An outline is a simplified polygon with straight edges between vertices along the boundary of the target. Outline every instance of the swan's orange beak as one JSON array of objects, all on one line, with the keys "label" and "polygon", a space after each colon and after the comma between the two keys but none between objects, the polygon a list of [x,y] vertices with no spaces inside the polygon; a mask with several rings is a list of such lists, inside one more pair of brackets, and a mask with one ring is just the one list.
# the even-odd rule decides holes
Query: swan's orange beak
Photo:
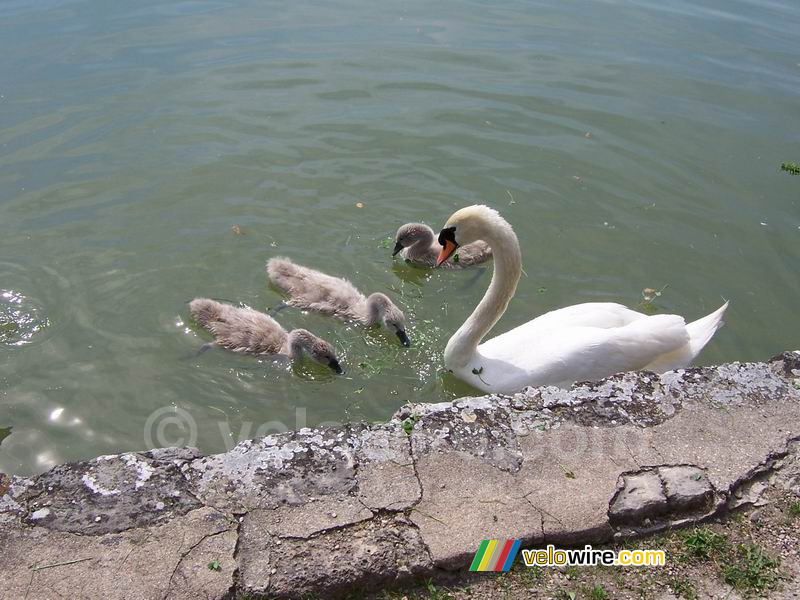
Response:
[{"label": "swan's orange beak", "polygon": [[450,240],[444,240],[444,245],[436,261],[435,266],[438,267],[448,259],[458,248],[457,244]]}]

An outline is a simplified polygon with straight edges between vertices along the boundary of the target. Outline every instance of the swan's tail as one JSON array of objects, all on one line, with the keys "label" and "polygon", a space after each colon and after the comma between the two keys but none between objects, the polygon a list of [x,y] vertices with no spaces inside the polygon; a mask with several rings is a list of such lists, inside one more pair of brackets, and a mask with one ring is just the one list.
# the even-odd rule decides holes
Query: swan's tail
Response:
[{"label": "swan's tail", "polygon": [[686,328],[689,334],[689,344],[692,360],[698,355],[703,348],[711,339],[716,332],[724,323],[722,318],[730,302],[726,301],[719,309],[708,315],[686,325]]},{"label": "swan's tail", "polygon": [[269,279],[275,285],[286,292],[292,288],[292,282],[303,278],[303,271],[289,259],[284,257],[275,257],[268,260],[266,269]]},{"label": "swan's tail", "polygon": [[697,356],[703,348],[710,340],[718,329],[723,325],[722,317],[728,306],[728,301],[719,308],[710,314],[684,326],[685,330],[689,337],[688,342],[672,352],[660,355],[644,369],[659,373],[687,367]]},{"label": "swan's tail", "polygon": [[202,326],[207,327],[210,322],[220,321],[224,305],[219,302],[205,298],[196,298],[189,303],[189,309],[192,316],[195,321]]}]

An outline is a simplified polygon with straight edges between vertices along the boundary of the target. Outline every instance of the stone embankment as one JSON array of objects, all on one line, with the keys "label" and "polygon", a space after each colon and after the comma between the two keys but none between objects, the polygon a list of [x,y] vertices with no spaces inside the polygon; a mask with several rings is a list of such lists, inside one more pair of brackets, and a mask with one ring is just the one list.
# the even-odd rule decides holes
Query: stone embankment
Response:
[{"label": "stone embankment", "polygon": [[602,543],[702,521],[758,500],[759,493],[776,474],[800,495],[800,353],[785,353],[766,363],[730,364],[665,373],[628,373],[565,390],[538,387],[512,396],[466,398],[447,403],[406,405],[385,425],[353,424],[334,429],[306,429],[245,442],[224,454],[206,456],[186,447],[122,454],[61,466],[32,479],[0,476],[0,592],[3,598],[232,598],[245,594],[296,598],[314,595],[327,598],[466,569],[483,538],[522,539],[524,547]]}]

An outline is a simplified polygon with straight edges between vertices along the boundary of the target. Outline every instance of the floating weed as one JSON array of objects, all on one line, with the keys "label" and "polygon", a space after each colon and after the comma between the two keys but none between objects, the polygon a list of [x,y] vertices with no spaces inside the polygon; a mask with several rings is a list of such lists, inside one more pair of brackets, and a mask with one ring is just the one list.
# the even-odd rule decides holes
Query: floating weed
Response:
[{"label": "floating weed", "polygon": [[2,444],[2,442],[6,437],[10,436],[12,431],[11,427],[7,427],[9,428],[0,428],[0,444]]},{"label": "floating weed", "polygon": [[781,164],[781,170],[789,173],[793,175],[800,175],[800,166],[793,162],[785,162]]},{"label": "floating weed", "polygon": [[662,288],[658,289],[647,287],[641,291],[642,299],[638,306],[647,314],[656,314],[660,309],[655,303],[655,299],[659,298],[667,288],[669,284],[665,284]]},{"label": "floating weed", "polygon": [[484,369],[481,365],[481,367],[472,369],[472,373],[478,377],[484,384],[488,386],[489,385],[481,376],[484,370]]}]

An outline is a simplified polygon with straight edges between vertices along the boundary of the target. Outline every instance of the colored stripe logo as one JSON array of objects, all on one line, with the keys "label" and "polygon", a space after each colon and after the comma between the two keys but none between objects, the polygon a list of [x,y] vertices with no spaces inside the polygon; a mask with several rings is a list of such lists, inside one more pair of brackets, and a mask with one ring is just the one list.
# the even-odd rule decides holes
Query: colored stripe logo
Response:
[{"label": "colored stripe logo", "polygon": [[470,571],[488,571],[505,572],[509,570],[519,550],[521,540],[483,540],[474,558],[470,567]]}]

